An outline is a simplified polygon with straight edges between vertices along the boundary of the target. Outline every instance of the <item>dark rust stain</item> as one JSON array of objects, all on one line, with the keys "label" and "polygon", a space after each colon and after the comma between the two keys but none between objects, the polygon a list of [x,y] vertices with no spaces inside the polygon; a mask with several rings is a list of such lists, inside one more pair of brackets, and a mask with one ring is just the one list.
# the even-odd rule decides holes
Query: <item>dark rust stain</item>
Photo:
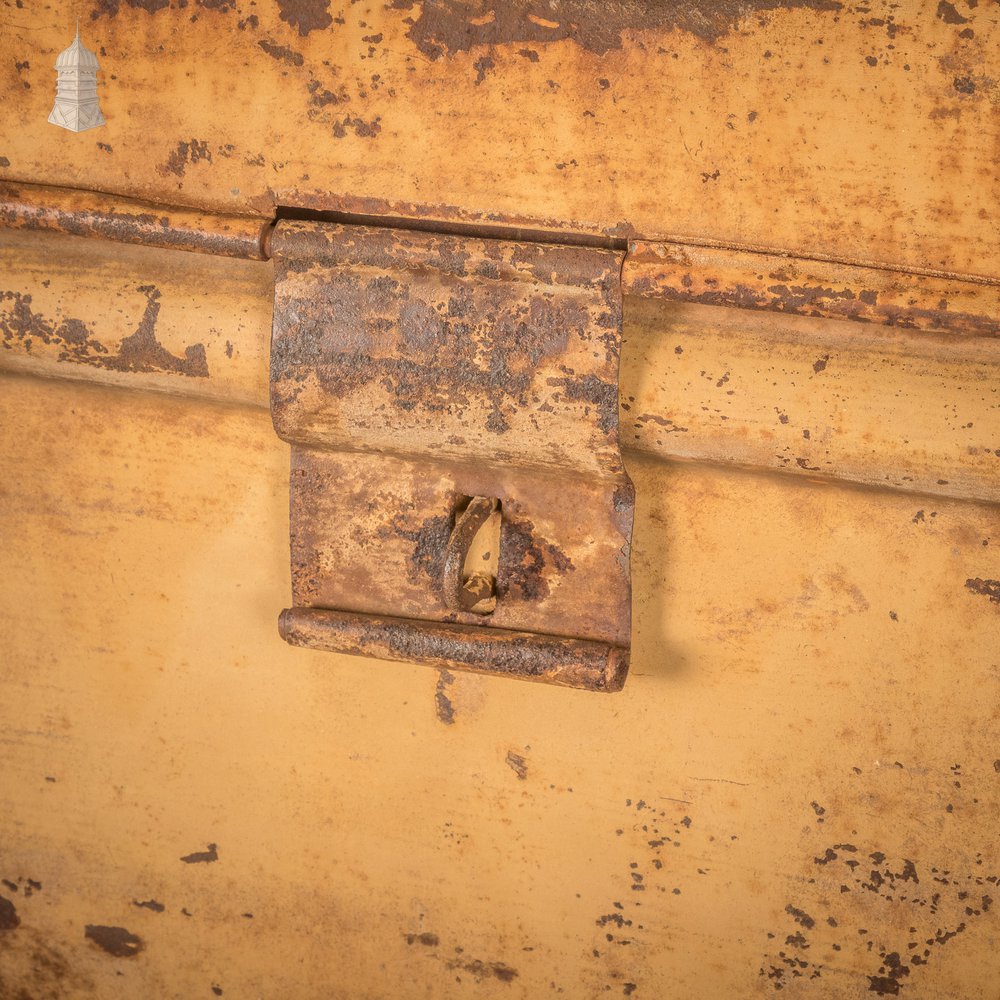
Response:
[{"label": "dark rust stain", "polygon": [[137,955],[144,949],[144,944],[141,938],[122,927],[97,925],[86,925],[85,932],[85,937],[93,942],[105,952],[115,957],[122,958],[129,958]]},{"label": "dark rust stain", "polygon": [[[322,296],[287,298],[276,312],[272,356],[272,379],[277,372],[294,379],[314,370],[326,391],[339,399],[375,383],[391,391],[393,405],[404,411],[462,412],[477,398],[487,399],[492,407],[484,426],[497,435],[508,432],[510,415],[526,404],[539,362],[564,350],[569,332],[587,327],[588,314],[569,296],[553,301],[540,289],[524,306],[510,307],[512,291],[504,281],[453,284],[443,302],[421,296],[411,282],[382,276],[361,284],[354,276],[331,273]],[[414,233],[411,241],[390,231],[368,231],[364,237],[364,258],[374,266],[402,272],[409,256],[426,255],[426,263],[458,277],[498,277],[484,271],[493,263],[488,257],[478,263],[476,275],[466,275],[466,240],[441,236],[423,251]],[[592,403],[599,411],[601,429],[611,433],[617,424],[617,385],[592,376],[555,380],[567,399]],[[575,255],[573,248],[560,248],[560,253],[541,254],[538,248],[515,247],[506,266],[525,267],[547,285],[560,268],[572,269]],[[611,287],[602,290],[606,309],[593,321],[608,357],[617,361],[619,310]],[[397,322],[406,351],[374,357],[373,345],[384,336],[386,322]],[[348,330],[352,337],[332,349],[323,330]],[[290,259],[280,264],[293,274],[307,266],[302,260]],[[303,247],[317,254],[330,249],[311,238]]]},{"label": "dark rust stain", "polygon": [[435,690],[435,709],[438,720],[447,725],[452,725],[455,721],[454,707],[448,695],[448,689],[454,681],[453,675],[446,669],[439,670],[439,675]]},{"label": "dark rust stain", "polygon": [[416,943],[430,947],[436,947],[439,943],[439,939],[438,935],[430,932],[421,932],[417,933],[404,933],[407,944],[412,945]]},{"label": "dark rust stain", "polygon": [[457,959],[446,962],[447,968],[451,970],[460,970],[472,975],[477,983],[493,978],[509,985],[518,975],[517,970],[501,962],[488,962],[476,959],[470,960]]},{"label": "dark rust stain", "polygon": [[[123,5],[134,10],[142,10],[150,14],[154,14],[171,6],[170,0],[98,0],[91,12],[91,19],[95,20],[102,16],[116,17]],[[193,5],[206,10],[215,10],[221,12],[228,12],[234,9],[234,0],[193,0]],[[176,5],[181,8],[187,5],[184,1]],[[101,54],[105,54],[102,47]]]},{"label": "dark rust stain", "polygon": [[527,760],[525,756],[510,749],[507,753],[505,760],[506,764],[516,773],[518,780],[526,780],[528,772]]},{"label": "dark rust stain", "polygon": [[448,544],[454,525],[454,517],[450,515],[432,515],[426,518],[416,527],[407,527],[404,516],[397,513],[389,525],[377,531],[381,538],[397,537],[404,538],[412,543],[409,573],[410,581],[421,586],[430,585],[436,592],[441,589]]},{"label": "dark rust stain", "polygon": [[0,167],[10,167],[10,160],[5,156],[0,156]]},{"label": "dark rust stain", "polygon": [[530,601],[544,600],[549,594],[548,576],[554,570],[557,574],[575,571],[571,558],[555,544],[538,538],[534,525],[530,520],[518,516],[516,502],[505,506],[503,529],[501,535],[497,582],[497,595],[502,600],[513,598]]},{"label": "dark rust stain", "polygon": [[939,0],[936,12],[936,16],[948,24],[959,25],[968,23],[968,19],[960,14],[954,5],[946,0]]},{"label": "dark rust stain", "polygon": [[549,380],[549,384],[562,386],[565,399],[592,404],[599,414],[598,424],[603,432],[610,434],[618,427],[619,389],[617,383],[607,382],[592,374],[581,377],[562,377]]},{"label": "dark rust stain", "polygon": [[15,905],[9,900],[4,897],[0,896],[0,932],[10,931],[16,929],[20,924],[20,919],[17,913]]},{"label": "dark rust stain", "polygon": [[269,40],[261,40],[257,43],[261,49],[273,58],[288,65],[301,66],[304,64],[304,58],[300,53],[293,51],[290,47],[278,44]]},{"label": "dark rust stain", "polygon": [[123,3],[130,8],[136,10],[142,10],[152,14],[169,7],[169,0],[98,0],[90,15],[92,20],[105,16],[113,17],[117,15]]},{"label": "dark rust stain", "polygon": [[16,341],[30,352],[33,341],[60,346],[58,359],[119,371],[146,372],[170,372],[191,377],[209,377],[204,345],[197,344],[187,347],[183,359],[171,354],[157,340],[155,330],[159,309],[160,292],[153,286],[139,286],[139,290],[147,297],[147,304],[136,331],[123,339],[116,354],[111,354],[101,342],[90,336],[86,323],[76,318],[66,318],[57,326],[31,308],[32,296],[12,291],[0,291],[0,301],[11,301],[10,309],[0,312],[0,331],[3,335],[3,343],[9,350]]},{"label": "dark rust stain", "polygon": [[333,104],[346,103],[349,99],[345,89],[342,85],[339,92],[335,94],[328,89],[324,88],[320,81],[311,79],[307,88],[310,95],[309,102],[313,107],[322,108]]},{"label": "dark rust stain", "polygon": [[334,123],[332,131],[335,138],[343,138],[347,136],[349,131],[353,131],[356,136],[363,138],[375,138],[381,131],[381,116],[375,116],[370,122],[356,116],[352,117],[348,115]]},{"label": "dark rust stain", "polygon": [[796,923],[800,924],[807,929],[812,929],[815,925],[815,920],[804,911],[790,904],[785,907],[785,912],[792,916]]},{"label": "dark rust stain", "polygon": [[311,31],[326,28],[333,23],[333,18],[329,12],[329,0],[277,0],[281,20],[298,29],[300,36],[307,36]]},{"label": "dark rust stain", "polygon": [[[635,31],[684,31],[708,43],[714,43],[754,15],[786,9],[807,9],[822,12],[840,12],[842,4],[833,0],[677,0],[673,2],[646,3],[639,0],[612,0],[598,5],[581,0],[569,0],[556,7],[546,0],[513,0],[499,5],[483,0],[452,2],[445,0],[424,0],[406,34],[422,53],[434,60],[478,47],[513,45],[569,40],[598,56],[623,46],[623,33]],[[392,7],[410,12],[419,5],[413,0],[392,0]]]},{"label": "dark rust stain", "polygon": [[1000,581],[991,579],[975,578],[966,579],[965,587],[972,592],[988,598],[991,602],[1000,604]]},{"label": "dark rust stain", "polygon": [[[885,929],[897,925],[901,908],[905,906],[910,926],[895,948],[883,940],[890,930],[874,933],[864,926],[848,931],[849,917],[829,914],[821,923],[790,904],[784,910],[800,928],[783,939],[791,950],[780,951],[759,971],[777,992],[796,979],[819,980],[827,969],[818,956],[829,951],[840,952],[855,933],[881,964],[862,977],[871,993],[894,996],[903,991],[904,981],[932,959],[933,952],[967,930],[973,920],[991,911],[994,901],[986,889],[999,883],[999,877],[983,867],[983,854],[975,854],[975,868],[958,871],[923,865],[904,857],[893,864],[884,852],[876,849],[866,853],[854,843],[836,843],[813,863],[830,867],[809,883],[817,882],[816,906],[831,907],[839,882],[839,898],[855,893],[861,897],[853,906],[861,906],[865,915],[877,916],[879,903],[891,906],[893,917],[886,917]],[[951,778],[960,773],[960,765],[952,765]],[[780,935],[767,933],[772,940]]]},{"label": "dark rust stain", "polygon": [[165,905],[155,900],[151,899],[152,900],[143,901],[133,900],[133,905],[139,908],[145,908],[157,913],[163,913],[165,910]]},{"label": "dark rust stain", "polygon": [[203,161],[212,162],[212,155],[207,142],[191,138],[191,140],[178,142],[176,148],[170,153],[166,162],[157,167],[157,171],[163,176],[170,174],[180,177],[184,176],[187,165]]},{"label": "dark rust stain", "polygon": [[[787,273],[779,270],[765,276],[752,274],[758,264],[750,254],[744,256],[706,253],[708,260],[696,268],[682,256],[676,260],[660,260],[654,251],[639,249],[626,260],[625,278],[627,290],[639,296],[654,296],[677,301],[876,324],[907,330],[937,330],[992,336],[1000,335],[1000,327],[991,308],[992,298],[981,288],[966,283],[961,291],[980,311],[952,307],[946,296],[915,286],[908,286],[891,273],[874,269],[870,275],[844,278],[831,266],[830,281],[871,281],[876,287],[846,287],[824,282],[822,277],[809,276],[794,284]],[[745,272],[745,276],[733,276],[736,270]],[[719,277],[716,268],[724,270]]]},{"label": "dark rust stain", "polygon": [[477,60],[472,66],[477,72],[475,83],[478,87],[485,79],[487,74],[495,68],[495,62],[491,56],[487,55]]},{"label": "dark rust stain", "polygon": [[266,220],[235,217],[217,220],[186,214],[169,216],[156,206],[84,195],[63,189],[51,189],[46,202],[39,202],[13,184],[3,182],[0,186],[0,225],[12,228],[57,232],[86,237],[96,236],[116,241],[221,255],[262,259],[261,237]]},{"label": "dark rust stain", "polygon": [[186,347],[184,359],[172,355],[158,342],[155,332],[155,326],[159,311],[160,291],[153,286],[140,286],[139,290],[147,296],[147,306],[135,332],[122,340],[117,356],[103,359],[103,367],[121,371],[157,371],[172,372],[191,377],[209,377],[204,345],[197,344]]},{"label": "dark rust stain", "polygon": [[205,851],[194,852],[188,855],[183,856],[179,859],[186,864],[201,863],[211,863],[217,861],[219,857],[216,843],[209,843]]}]

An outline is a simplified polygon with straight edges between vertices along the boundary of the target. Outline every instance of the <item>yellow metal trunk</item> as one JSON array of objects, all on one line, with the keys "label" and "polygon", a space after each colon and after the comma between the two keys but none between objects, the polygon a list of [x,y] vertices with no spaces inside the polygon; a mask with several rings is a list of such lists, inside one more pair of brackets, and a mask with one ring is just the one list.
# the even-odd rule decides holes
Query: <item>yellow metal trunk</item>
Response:
[{"label": "yellow metal trunk", "polygon": [[[81,10],[81,38],[100,56],[103,129],[73,134],[46,124],[56,80],[49,65],[73,34],[54,11],[25,3],[0,12],[0,84],[7,93],[0,150],[0,998],[271,997],[628,997],[715,1000],[760,997],[997,998],[1000,987],[1000,261],[996,245],[1000,8],[987,3],[515,3],[95,2]],[[279,639],[276,616],[289,600],[289,448],[273,431],[268,397],[274,266],[265,234],[274,220],[316,212],[328,222],[371,223],[615,249],[625,257],[619,436],[637,497],[633,538],[631,671],[622,692],[608,695],[290,647]]]}]

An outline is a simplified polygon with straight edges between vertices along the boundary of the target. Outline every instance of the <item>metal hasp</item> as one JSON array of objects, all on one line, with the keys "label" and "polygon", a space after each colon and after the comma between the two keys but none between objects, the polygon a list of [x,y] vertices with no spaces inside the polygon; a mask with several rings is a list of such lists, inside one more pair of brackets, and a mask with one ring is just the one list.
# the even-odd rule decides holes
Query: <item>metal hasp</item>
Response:
[{"label": "metal hasp", "polygon": [[631,612],[629,555],[635,493],[620,458],[618,426],[622,254],[606,250],[314,222],[280,221],[271,238],[275,285],[270,384],[272,416],[277,433],[292,445],[290,520],[293,605],[280,617],[280,633],[293,645],[518,677],[598,691],[620,691],[628,671]]}]

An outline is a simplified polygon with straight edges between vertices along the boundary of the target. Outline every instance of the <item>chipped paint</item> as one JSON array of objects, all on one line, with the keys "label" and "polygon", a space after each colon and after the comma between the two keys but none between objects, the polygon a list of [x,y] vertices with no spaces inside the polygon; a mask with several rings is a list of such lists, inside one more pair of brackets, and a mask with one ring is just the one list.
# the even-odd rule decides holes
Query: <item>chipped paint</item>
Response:
[{"label": "chipped paint", "polygon": [[139,954],[144,948],[144,943],[141,938],[122,927],[88,924],[85,929],[85,936],[104,952],[116,958],[132,958]]},{"label": "chipped paint", "polygon": [[172,354],[159,343],[156,334],[156,324],[160,308],[160,291],[153,286],[140,284],[136,290],[146,297],[146,306],[134,332],[122,339],[116,352],[112,353],[99,341],[90,335],[87,324],[74,317],[65,318],[58,325],[32,309],[32,296],[0,289],[0,306],[6,302],[7,306],[0,309],[0,331],[3,345],[8,348],[20,344],[29,353],[33,342],[57,346],[59,359],[119,372],[162,372],[206,379],[209,375],[204,346],[200,344],[188,345],[182,358]]}]

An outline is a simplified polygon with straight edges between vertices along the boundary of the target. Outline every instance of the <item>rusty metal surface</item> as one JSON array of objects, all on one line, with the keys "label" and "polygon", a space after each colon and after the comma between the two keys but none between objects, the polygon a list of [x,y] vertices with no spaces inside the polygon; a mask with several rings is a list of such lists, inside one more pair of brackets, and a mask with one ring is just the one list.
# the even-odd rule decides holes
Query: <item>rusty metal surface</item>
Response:
[{"label": "rusty metal surface", "polygon": [[6,98],[0,130],[0,175],[10,180],[89,188],[227,213],[271,215],[277,205],[429,219],[493,222],[625,237],[694,241],[1000,277],[997,249],[998,11],[996,3],[875,0],[681,0],[665,3],[516,0],[501,5],[471,0],[355,4],[342,0],[191,0],[89,0],[80,10],[84,40],[101,58],[100,97],[107,124],[72,144],[46,121],[53,94],[52,62],[72,34],[70,22],[39,3],[7,6],[0,41],[0,87]]},{"label": "rusty metal surface", "polygon": [[[498,499],[491,497],[473,497],[464,510],[456,514],[455,526],[446,546],[442,574],[442,586],[445,603],[454,611],[471,611],[476,608],[477,613],[491,613],[495,610],[496,594],[495,578],[482,573],[476,573],[466,576],[465,569],[478,535],[495,514],[502,523]],[[486,562],[492,557],[490,552],[483,552],[482,557]],[[489,602],[489,607],[481,607],[483,600]],[[499,542],[499,524],[495,541]]]},{"label": "rusty metal surface", "polygon": [[[272,412],[277,433],[292,443],[291,528],[294,605],[599,641],[627,649],[631,637],[628,550],[634,496],[618,448],[618,380],[621,316],[620,255],[607,250],[481,240],[393,230],[282,221],[274,232],[275,299],[271,363]],[[457,518],[470,498],[495,498],[502,507],[495,608],[487,616],[455,608],[446,583],[448,550]],[[607,689],[607,684],[578,675],[584,686]],[[539,657],[557,647],[540,642]]]},{"label": "rusty metal surface", "polygon": [[780,256],[658,243],[632,242],[622,271],[624,294],[642,297],[660,297],[686,303],[714,305],[875,324],[914,330],[944,332],[969,336],[997,336],[1000,332],[1000,285],[815,261],[798,260]]},{"label": "rusty metal surface", "polygon": [[621,691],[628,671],[628,649],[583,640],[521,632],[362,615],[312,608],[296,608],[283,611],[279,624],[280,635],[292,645],[389,660],[419,663],[442,669],[458,669],[598,691]]},{"label": "rusty metal surface", "polygon": [[0,996],[108,1000],[275,997],[327,1000],[332,988],[360,1000],[574,997],[814,1000],[885,995],[896,983],[900,1000],[992,1000],[1000,974],[998,891],[998,677],[1000,517],[997,506],[829,485],[694,464],[630,461],[638,493],[633,558],[635,628],[629,681],[616,697],[289,648],[277,635],[271,611],[287,598],[287,453],[264,410],[5,374],[0,377],[0,730],[3,736],[0,839]]},{"label": "rusty metal surface", "polygon": [[146,203],[85,190],[73,190],[29,184],[0,183],[0,227],[55,232],[184,251],[261,260],[265,258],[264,238],[270,219],[229,215],[214,215],[177,207]]}]

